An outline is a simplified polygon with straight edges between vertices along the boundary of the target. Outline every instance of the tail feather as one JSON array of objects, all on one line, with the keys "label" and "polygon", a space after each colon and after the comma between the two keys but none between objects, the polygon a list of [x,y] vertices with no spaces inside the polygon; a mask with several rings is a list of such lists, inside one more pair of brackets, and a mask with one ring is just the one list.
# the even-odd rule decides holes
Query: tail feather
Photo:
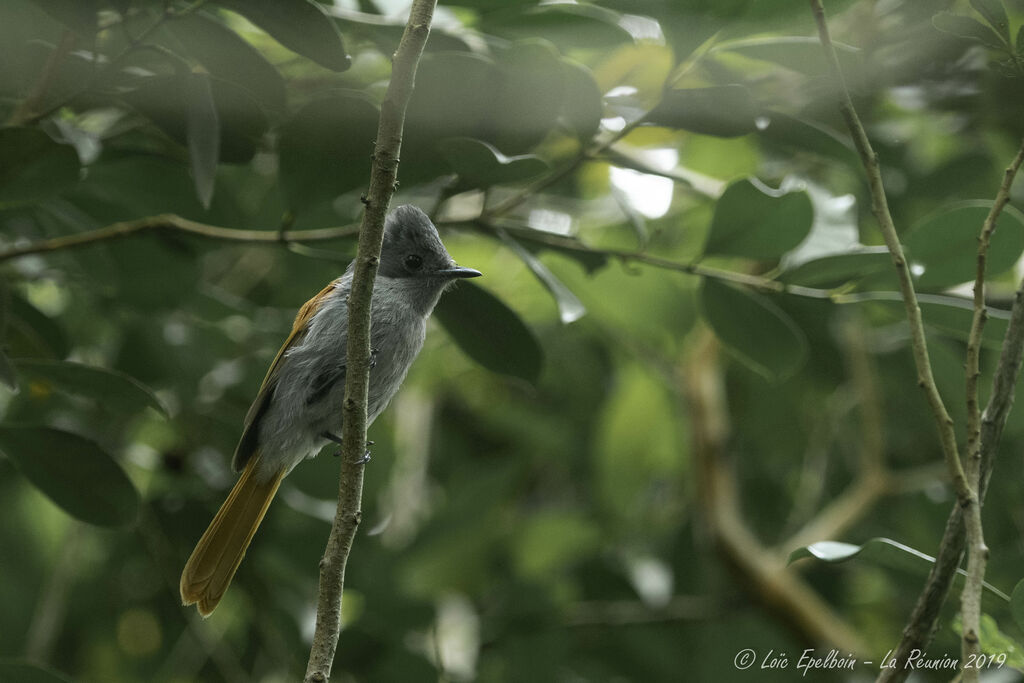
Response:
[{"label": "tail feather", "polygon": [[196,546],[183,571],[180,582],[180,591],[183,605],[196,604],[201,615],[205,617],[212,613],[227,589],[284,476],[285,471],[277,472],[268,482],[255,475],[256,466],[260,459],[258,455],[249,460],[239,479]]}]

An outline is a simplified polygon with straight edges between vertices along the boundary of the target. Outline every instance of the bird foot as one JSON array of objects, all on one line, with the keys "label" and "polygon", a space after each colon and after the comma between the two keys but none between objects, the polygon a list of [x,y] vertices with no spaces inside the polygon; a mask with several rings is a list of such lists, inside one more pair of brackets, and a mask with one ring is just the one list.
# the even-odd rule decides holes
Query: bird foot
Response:
[{"label": "bird foot", "polygon": [[[334,457],[339,457],[343,454],[342,443],[342,438],[330,432],[325,431],[321,433],[321,437],[329,441],[338,445],[340,447],[333,453]],[[372,440],[367,440],[364,455],[354,464],[365,464],[371,460],[371,454],[369,447],[376,443]]]}]

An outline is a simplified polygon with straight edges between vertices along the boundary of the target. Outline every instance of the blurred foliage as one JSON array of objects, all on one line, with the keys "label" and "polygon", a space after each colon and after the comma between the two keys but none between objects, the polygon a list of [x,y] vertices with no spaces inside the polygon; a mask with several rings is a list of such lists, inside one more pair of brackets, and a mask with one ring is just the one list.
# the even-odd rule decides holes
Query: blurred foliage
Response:
[{"label": "blurred foliage", "polygon": [[[363,523],[348,567],[344,628],[334,669],[345,682],[793,680],[794,671],[736,671],[735,654],[827,647],[766,606],[757,584],[726,558],[709,532],[706,455],[698,449],[706,416],[685,388],[696,362],[725,381],[728,415],[721,465],[735,483],[742,520],[755,540],[773,550],[776,570],[799,575],[865,641],[872,659],[893,647],[922,582],[920,553],[934,554],[953,497],[939,461],[932,420],[918,391],[901,304],[805,0],[595,0],[581,3],[463,0],[440,6],[412,99],[395,198],[431,210],[458,262],[484,271],[480,286],[461,285],[441,302],[425,348],[395,404],[372,426]],[[318,564],[333,512],[338,463],[328,453],[297,468],[284,486],[218,612],[208,622],[178,604],[178,572],[234,478],[228,465],[245,413],[296,309],[342,269],[355,250],[348,227],[358,220],[389,62],[403,27],[402,2],[381,0],[5,0],[0,4],[0,680],[182,683],[296,680],[309,647]],[[981,219],[1024,132],[1024,2],[825,2],[846,80],[878,152],[921,291],[937,383],[963,436],[964,281],[971,278]],[[1010,594],[1024,567],[1024,415],[1011,415],[986,507],[990,584]],[[835,537],[840,563],[803,560],[781,570],[789,539],[861,475],[872,437],[895,487]],[[1024,181],[1015,182],[989,257],[990,301],[982,390],[987,390],[1024,248]],[[264,239],[219,239],[167,227],[59,247],[112,224],[171,213],[216,228],[257,231]],[[987,653],[1024,640],[1019,593],[986,601]],[[934,651],[958,653],[955,599],[945,607]],[[12,259],[9,250],[53,239],[52,248]],[[723,352],[695,356],[715,334]]]}]

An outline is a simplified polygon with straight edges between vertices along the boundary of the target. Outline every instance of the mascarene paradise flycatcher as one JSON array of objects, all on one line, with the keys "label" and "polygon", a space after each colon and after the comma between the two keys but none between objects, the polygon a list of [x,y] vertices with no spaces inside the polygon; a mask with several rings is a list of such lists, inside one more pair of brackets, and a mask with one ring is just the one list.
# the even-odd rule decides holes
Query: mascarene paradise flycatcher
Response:
[{"label": "mascarene paradise flycatcher", "polygon": [[[283,478],[302,460],[315,455],[330,442],[340,443],[345,385],[348,305],[355,262],[343,274],[300,308],[290,334],[272,362],[261,387],[248,412],[232,464],[241,475],[188,559],[179,582],[184,605],[196,604],[201,615],[209,616],[223,597]],[[457,266],[446,250],[431,220],[420,210],[409,205],[397,207],[387,218],[378,270],[371,301],[371,346],[373,350],[368,393],[368,425],[382,412],[397,391],[424,342],[426,322],[444,290],[457,279],[481,276],[480,271]]]}]

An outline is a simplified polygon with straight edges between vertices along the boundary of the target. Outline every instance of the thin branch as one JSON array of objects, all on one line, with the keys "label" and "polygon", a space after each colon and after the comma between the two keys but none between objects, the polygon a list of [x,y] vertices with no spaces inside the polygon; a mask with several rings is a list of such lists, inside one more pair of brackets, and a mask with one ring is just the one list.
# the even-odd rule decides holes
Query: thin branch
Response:
[{"label": "thin branch", "polygon": [[195,222],[173,214],[162,214],[113,224],[97,229],[40,241],[21,246],[15,246],[0,250],[0,262],[30,255],[78,248],[108,241],[117,240],[147,232],[176,231],[216,240],[266,244],[276,244],[332,240],[354,236],[358,231],[355,225],[306,230],[272,231],[235,229]]},{"label": "thin branch", "polygon": [[[932,376],[920,311],[907,264],[888,207],[877,157],[853,106],[828,29],[820,0],[810,0],[818,31],[833,78],[839,89],[839,109],[850,131],[868,178],[873,210],[896,268],[910,326],[912,343],[920,384],[925,391],[939,430],[945,461],[955,488],[962,517],[958,520],[951,516],[946,532],[947,539],[962,524],[966,531],[969,554],[970,576],[962,596],[963,621],[962,648],[964,662],[979,652],[980,595],[987,553],[983,537],[980,504],[980,430],[977,409],[977,357],[986,312],[983,296],[984,269],[989,239],[1004,200],[993,206],[980,240],[974,298],[974,321],[971,328],[967,373],[969,434],[968,466],[966,474],[958,455],[955,431]],[[963,670],[965,681],[978,681],[978,672],[975,667]],[[940,605],[948,591],[948,587],[934,591],[934,598]],[[1003,183],[1006,189],[1015,172],[1008,171]],[[918,631],[930,635],[931,627]],[[947,562],[960,557],[958,552],[955,558],[946,557]],[[929,583],[925,591],[936,588]]]},{"label": "thin branch", "polygon": [[414,0],[403,36],[394,57],[391,78],[382,105],[367,195],[348,306],[347,372],[345,392],[338,508],[321,564],[316,626],[304,681],[308,683],[324,683],[329,680],[341,626],[341,608],[346,564],[360,519],[366,430],[370,361],[370,307],[373,285],[379,263],[386,214],[395,188],[406,109],[412,93],[418,63],[428,36],[436,0]]},{"label": "thin branch", "polygon": [[[967,455],[966,471],[968,483],[972,490],[980,491],[982,462],[981,449],[981,416],[979,408],[978,386],[981,339],[987,316],[984,300],[986,260],[992,237],[999,217],[1008,201],[1011,184],[1024,158],[1024,143],[1005,173],[992,206],[984,221],[979,238],[973,294],[974,309],[966,354]],[[978,503],[967,510],[965,519],[968,550],[967,578],[961,596],[961,608],[963,628],[964,656],[976,658],[980,652],[979,636],[983,585],[989,550],[985,542],[981,517],[981,499],[980,494]],[[964,670],[964,681],[975,683],[979,676],[977,667]]]},{"label": "thin branch", "polygon": [[[984,491],[994,452],[1013,401],[1016,379],[1020,369],[1022,344],[1020,335],[1021,301],[1024,290],[1023,280],[1011,311],[1011,320],[1006,333],[990,399],[980,420],[977,437],[979,490]],[[981,328],[988,315],[980,310],[978,302],[983,293],[979,293],[984,275],[983,257],[988,247],[988,242],[1003,209],[1009,201],[1009,194],[1013,181],[1024,161],[1024,138],[1016,155],[1004,172],[1003,180],[982,229],[983,244],[979,246],[978,280],[975,286],[975,321],[979,329],[976,335],[972,326],[971,339],[977,338],[976,346],[980,344]]]},{"label": "thin branch", "polygon": [[[683,263],[660,257],[642,251],[596,248],[588,246],[571,237],[505,224],[499,226],[481,216],[470,223],[487,234],[496,235],[501,231],[507,232],[517,237],[557,249],[615,259],[625,262],[640,263],[658,268],[731,282],[774,293],[785,293],[817,299],[831,299],[839,294],[835,291],[789,284],[763,276],[720,269],[693,263]],[[445,221],[439,224],[466,224],[464,220]]]},{"label": "thin branch", "polygon": [[960,461],[953,421],[945,407],[932,374],[920,307],[913,285],[909,268],[888,205],[877,155],[855,110],[829,32],[820,0],[810,0],[819,35],[833,79],[838,88],[839,108],[850,132],[865,171],[872,200],[872,208],[895,267],[910,329],[913,354],[918,374],[918,383],[924,391],[936,422],[944,457],[959,499],[968,504],[975,496],[968,486]]},{"label": "thin branch", "polygon": [[[951,510],[933,567],[904,629],[893,658],[899,667],[882,671],[877,679],[879,683],[899,683],[905,680],[910,672],[903,665],[915,650],[924,651],[937,628],[939,614],[960,563],[965,545],[963,522],[963,509],[958,502]],[[980,455],[978,490],[979,506],[984,501],[993,462],[1014,398],[1014,392],[1024,358],[1024,280],[1022,280],[1015,296],[994,377],[990,398],[981,417],[979,445]],[[1024,159],[1024,139],[1017,154],[1005,171],[1002,184],[997,194],[997,201],[1009,188]]]},{"label": "thin branch", "polygon": [[[349,238],[358,235],[358,226],[353,225],[301,230],[251,230],[230,228],[192,221],[173,214],[161,214],[112,224],[98,229],[7,248],[0,248],[0,263],[26,256],[79,248],[153,232],[177,232],[214,240],[262,245],[283,244],[299,255],[338,262],[336,254],[304,247],[302,243],[328,241]],[[779,293],[815,299],[828,299],[837,304],[854,304],[869,301],[902,301],[899,292],[872,291],[847,293],[843,288],[823,289],[790,284],[759,275],[725,270],[693,263],[678,262],[640,251],[598,248],[589,246],[573,238],[520,227],[502,226],[503,230],[525,239],[557,249],[619,260],[624,263],[637,263],[661,269],[731,282],[771,293]],[[918,301],[970,309],[970,302],[960,297],[919,293]],[[988,307],[987,316],[1008,320],[1011,314],[1004,309]],[[474,224],[489,234],[497,232],[496,226],[478,219]],[[439,226],[465,224],[462,220],[436,221]]]}]

